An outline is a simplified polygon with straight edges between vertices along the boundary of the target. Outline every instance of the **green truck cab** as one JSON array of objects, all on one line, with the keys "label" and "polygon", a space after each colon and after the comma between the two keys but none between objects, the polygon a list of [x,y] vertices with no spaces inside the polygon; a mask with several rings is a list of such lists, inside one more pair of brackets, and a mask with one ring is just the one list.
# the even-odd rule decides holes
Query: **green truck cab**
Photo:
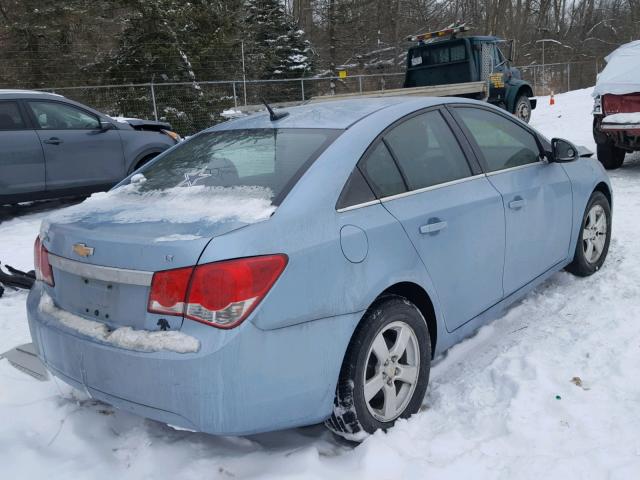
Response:
[{"label": "green truck cab", "polygon": [[456,34],[468,30],[468,27],[460,26],[416,36],[407,38],[419,43],[408,50],[404,88],[411,88],[429,86],[438,86],[450,84],[463,84],[469,82],[486,82],[488,87],[481,92],[459,95],[486,101],[506,110],[525,122],[529,122],[532,110],[536,108],[536,100],[533,96],[533,90],[530,84],[522,79],[518,69],[509,65],[509,59],[504,56],[499,46],[509,44],[512,51],[512,44],[494,36],[471,36],[456,38]]}]

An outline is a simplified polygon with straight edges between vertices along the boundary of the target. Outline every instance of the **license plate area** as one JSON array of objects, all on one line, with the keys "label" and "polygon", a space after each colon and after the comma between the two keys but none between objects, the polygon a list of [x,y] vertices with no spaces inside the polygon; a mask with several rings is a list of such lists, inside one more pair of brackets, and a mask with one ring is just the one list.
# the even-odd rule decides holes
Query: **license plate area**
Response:
[{"label": "license plate area", "polygon": [[124,326],[129,326],[136,329],[144,329],[148,294],[148,287],[105,281],[78,275],[61,270],[54,270],[55,285],[54,290],[54,301],[59,308],[84,318],[104,323],[113,329]]}]

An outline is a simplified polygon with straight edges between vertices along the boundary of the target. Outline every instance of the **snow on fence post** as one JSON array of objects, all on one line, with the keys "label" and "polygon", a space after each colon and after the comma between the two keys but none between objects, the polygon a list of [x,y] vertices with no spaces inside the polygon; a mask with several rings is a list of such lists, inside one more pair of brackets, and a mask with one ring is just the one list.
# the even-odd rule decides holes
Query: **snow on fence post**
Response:
[{"label": "snow on fence post", "polygon": [[158,121],[157,107],[155,94],[155,90],[153,80],[150,84],[152,101],[154,116],[155,121]]},{"label": "snow on fence post", "polygon": [[571,90],[570,85],[570,62],[568,62],[566,66],[567,74],[567,92]]},{"label": "snow on fence post", "polygon": [[358,76],[359,86],[359,93],[362,94],[363,92],[362,75],[360,75]]},{"label": "snow on fence post", "polygon": [[304,81],[304,78],[302,78],[300,79],[301,87],[301,94],[302,100],[304,103],[305,99]]}]

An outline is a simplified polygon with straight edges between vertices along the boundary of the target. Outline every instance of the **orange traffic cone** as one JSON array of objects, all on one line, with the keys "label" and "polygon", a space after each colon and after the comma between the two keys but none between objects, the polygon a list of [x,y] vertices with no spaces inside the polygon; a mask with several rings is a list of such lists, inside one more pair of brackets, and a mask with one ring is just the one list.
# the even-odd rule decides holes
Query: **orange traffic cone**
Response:
[{"label": "orange traffic cone", "polygon": [[551,105],[551,106],[555,104],[554,94],[555,93],[551,92],[549,101],[549,105]]}]

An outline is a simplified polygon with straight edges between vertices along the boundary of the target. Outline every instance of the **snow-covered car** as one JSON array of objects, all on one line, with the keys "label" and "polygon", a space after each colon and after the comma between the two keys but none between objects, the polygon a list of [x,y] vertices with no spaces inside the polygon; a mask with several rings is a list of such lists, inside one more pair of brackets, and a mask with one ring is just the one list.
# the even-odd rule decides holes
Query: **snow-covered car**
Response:
[{"label": "snow-covered car", "polygon": [[593,95],[595,99],[593,113],[594,117],[593,126],[593,133],[597,146],[598,158],[607,169],[617,169],[623,164],[626,153],[640,150],[640,74],[640,40],[623,45],[606,57],[607,65],[598,76]]},{"label": "snow-covered car", "polygon": [[110,192],[95,195],[83,203],[60,211],[45,220],[35,246],[37,278],[26,303],[31,335],[43,362],[54,375],[110,404],[178,427],[218,434],[247,434],[322,422],[339,434],[355,440],[417,412],[425,396],[432,359],[482,326],[562,268],[582,277],[596,272],[606,259],[611,231],[611,185],[600,163],[581,156],[575,146],[561,138],[550,141],[505,111],[478,101],[427,97],[388,97],[309,104],[271,115],[259,114],[216,125],[162,154]]},{"label": "snow-covered car", "polygon": [[74,195],[87,195],[95,192],[107,190],[158,154],[175,145],[180,139],[168,123],[134,119],[114,119],[86,106],[56,94],[24,90],[0,90],[0,205]]}]

